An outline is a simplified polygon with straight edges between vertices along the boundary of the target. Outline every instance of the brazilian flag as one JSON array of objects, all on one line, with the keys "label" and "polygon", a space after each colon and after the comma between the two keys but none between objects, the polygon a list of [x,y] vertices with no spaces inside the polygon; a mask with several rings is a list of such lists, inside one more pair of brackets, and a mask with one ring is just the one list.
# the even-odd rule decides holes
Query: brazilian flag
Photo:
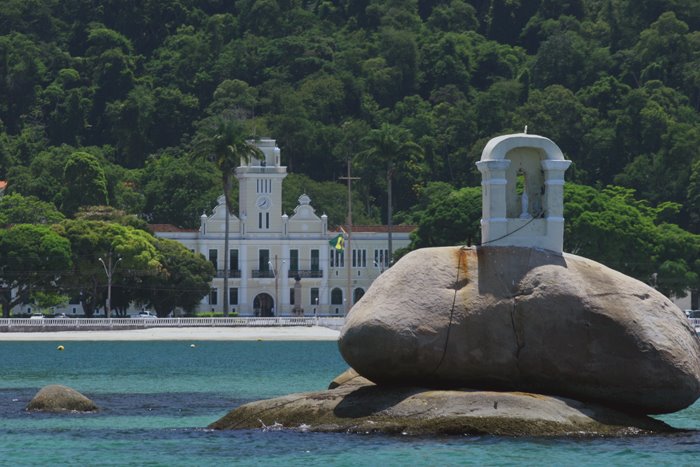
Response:
[{"label": "brazilian flag", "polygon": [[344,237],[342,233],[339,233],[339,234],[329,241],[329,243],[334,249],[339,250],[344,250]]}]

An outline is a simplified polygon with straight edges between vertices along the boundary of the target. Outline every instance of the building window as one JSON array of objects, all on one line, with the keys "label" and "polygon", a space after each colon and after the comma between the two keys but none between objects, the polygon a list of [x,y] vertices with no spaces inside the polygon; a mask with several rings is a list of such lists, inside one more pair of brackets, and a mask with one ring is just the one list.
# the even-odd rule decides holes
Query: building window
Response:
[{"label": "building window", "polygon": [[335,260],[335,267],[340,268],[344,267],[344,250],[333,250],[333,254],[335,255],[336,262]]},{"label": "building window", "polygon": [[238,271],[239,269],[239,253],[238,249],[232,249],[230,250],[229,259],[229,267],[231,271]]},{"label": "building window", "polygon": [[[272,193],[272,179],[256,179],[256,193]],[[261,167],[267,166],[265,160],[261,160]]]},{"label": "building window", "polygon": [[214,268],[218,270],[218,250],[216,249],[210,249],[209,252],[209,261],[213,264]]},{"label": "building window", "polygon": [[294,289],[293,287],[289,289],[290,292],[289,297],[289,301],[290,305],[294,305],[295,303],[294,297],[295,295]]},{"label": "building window", "polygon": [[268,211],[266,214],[265,212],[266,224],[266,229],[269,229],[270,227],[270,215]]},{"label": "building window", "polygon": [[387,249],[382,249],[378,250],[374,249],[374,266],[377,268],[385,267],[389,265],[389,257]]},{"label": "building window", "polygon": [[260,212],[258,213],[259,219],[258,219],[259,221],[259,229],[262,229],[262,213]]},{"label": "building window", "polygon": [[297,249],[291,249],[290,252],[290,270],[293,271],[298,271],[299,269],[299,250]]},{"label": "building window", "polygon": [[263,249],[259,250],[259,270],[262,271],[269,271],[270,269],[270,253],[268,249]]},{"label": "building window", "polygon": [[341,289],[339,288],[334,288],[331,292],[331,304],[334,305],[342,305],[343,301],[343,293]]},{"label": "building window", "polygon": [[238,303],[238,288],[232,287],[233,288],[229,288],[229,304],[233,305],[237,305]]},{"label": "building window", "polygon": [[311,288],[310,291],[310,304],[313,305],[317,305],[319,300],[319,289],[317,288]]},{"label": "building window", "polygon": [[352,250],[352,267],[358,268],[362,268],[366,267],[366,250]]},{"label": "building window", "polygon": [[312,249],[311,252],[311,270],[314,271],[319,271],[320,267],[319,260],[319,250],[317,249]]},{"label": "building window", "polygon": [[209,295],[209,304],[212,305],[217,305],[218,303],[218,289],[214,288],[212,288]]}]

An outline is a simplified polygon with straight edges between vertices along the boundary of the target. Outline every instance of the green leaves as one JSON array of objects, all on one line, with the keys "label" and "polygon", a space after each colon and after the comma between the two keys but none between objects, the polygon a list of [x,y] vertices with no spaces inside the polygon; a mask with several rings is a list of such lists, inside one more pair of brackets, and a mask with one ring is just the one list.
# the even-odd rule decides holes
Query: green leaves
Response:
[{"label": "green leaves", "polygon": [[215,273],[212,263],[199,254],[193,253],[178,242],[166,239],[157,239],[155,243],[158,261],[160,265],[158,272],[154,274],[144,275],[135,298],[155,310],[160,317],[166,316],[177,307],[181,308],[186,312],[193,312],[202,298],[209,293],[210,287],[209,285]]},{"label": "green leaves", "polygon": [[668,217],[678,210],[678,205],[663,204],[652,208],[647,202],[636,199],[634,190],[611,186],[601,190],[569,183],[565,188],[565,251],[570,252],[596,260],[608,266],[658,287],[662,292],[683,295],[687,289],[697,287],[697,272],[695,264],[700,258],[700,237],[682,229],[677,225],[666,222]]},{"label": "green leaves", "polygon": [[59,291],[59,279],[71,266],[71,246],[68,240],[62,237],[50,227],[43,225],[18,224],[8,229],[0,229],[0,303],[3,309],[3,317],[9,317],[9,312],[11,308],[20,303],[28,303],[33,288],[50,293]]},{"label": "green leaves", "polygon": [[64,219],[64,215],[57,211],[53,204],[42,201],[33,196],[25,197],[16,193],[0,197],[0,225],[11,224],[52,224],[57,223]]},{"label": "green leaves", "polygon": [[101,205],[108,204],[107,187],[105,175],[104,171],[98,159],[94,156],[88,153],[82,152],[76,152],[69,157],[63,169],[64,180],[69,181],[66,186],[63,198],[62,209],[66,213],[71,214],[75,213],[79,206],[90,205]]},{"label": "green leaves", "polygon": [[415,220],[418,224],[418,228],[412,235],[411,248],[420,248],[463,244],[472,245],[479,243],[480,235],[480,223],[482,206],[481,195],[481,189],[469,187],[455,190],[448,186],[432,184],[424,194],[423,202],[426,207],[416,213]]}]

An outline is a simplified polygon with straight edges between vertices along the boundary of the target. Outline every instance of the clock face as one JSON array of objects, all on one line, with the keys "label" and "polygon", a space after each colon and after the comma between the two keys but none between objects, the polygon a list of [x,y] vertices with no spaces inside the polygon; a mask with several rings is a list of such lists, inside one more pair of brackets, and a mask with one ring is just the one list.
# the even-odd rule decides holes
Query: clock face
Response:
[{"label": "clock face", "polygon": [[271,200],[267,197],[266,196],[262,196],[257,198],[256,203],[257,207],[262,210],[266,210],[270,208],[271,204]]}]

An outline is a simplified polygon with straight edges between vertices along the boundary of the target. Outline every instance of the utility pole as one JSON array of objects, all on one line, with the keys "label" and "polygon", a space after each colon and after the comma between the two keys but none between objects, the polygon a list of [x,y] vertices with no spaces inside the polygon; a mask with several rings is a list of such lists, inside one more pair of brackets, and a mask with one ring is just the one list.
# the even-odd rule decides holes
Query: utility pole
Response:
[{"label": "utility pole", "polygon": [[122,259],[121,257],[117,258],[113,265],[112,260],[112,255],[111,250],[107,256],[107,265],[101,257],[97,258],[102,264],[104,268],[108,281],[107,288],[106,313],[106,317],[109,318],[111,317],[111,298],[112,276],[115,269],[117,265]]},{"label": "utility pole", "polygon": [[347,159],[347,177],[339,177],[340,180],[346,180],[348,189],[347,228],[348,237],[345,242],[346,260],[347,288],[346,301],[347,303],[345,313],[347,315],[352,307],[352,270],[351,268],[352,252],[351,240],[352,232],[352,180],[359,180],[360,178],[351,176],[351,160],[349,156]]}]

